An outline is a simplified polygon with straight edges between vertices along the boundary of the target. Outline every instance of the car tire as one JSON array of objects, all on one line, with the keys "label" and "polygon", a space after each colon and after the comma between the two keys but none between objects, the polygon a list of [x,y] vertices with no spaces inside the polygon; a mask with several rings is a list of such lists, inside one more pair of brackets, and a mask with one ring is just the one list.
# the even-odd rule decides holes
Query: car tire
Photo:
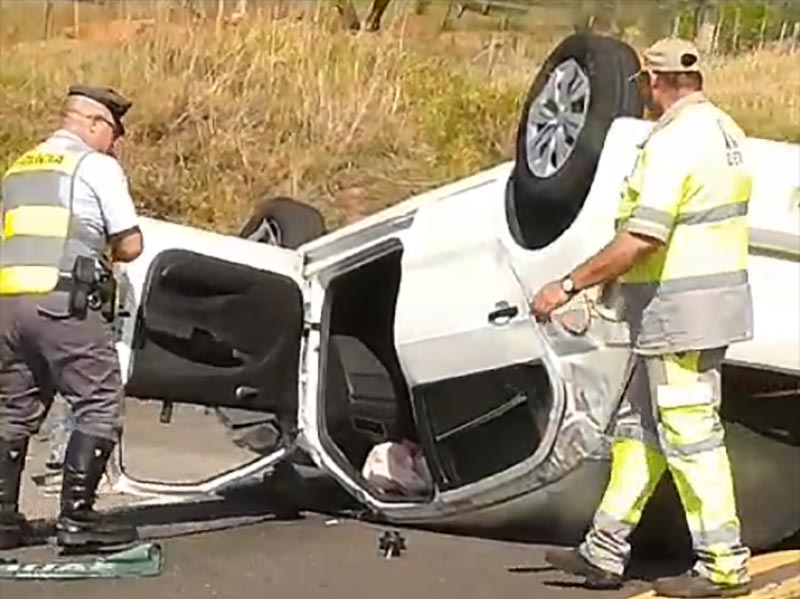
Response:
[{"label": "car tire", "polygon": [[266,198],[255,208],[246,222],[239,231],[239,236],[245,238],[286,248],[295,249],[307,242],[321,236],[326,232],[323,216],[317,209],[311,206],[287,197]]},{"label": "car tire", "polygon": [[548,245],[564,232],[580,212],[591,185],[607,132],[614,119],[621,116],[642,117],[643,105],[636,84],[630,77],[640,69],[638,57],[630,46],[616,39],[590,34],[575,34],[562,41],[548,57],[532,84],[522,110],[517,134],[515,164],[509,187],[509,216],[517,241],[526,247],[533,249]]}]

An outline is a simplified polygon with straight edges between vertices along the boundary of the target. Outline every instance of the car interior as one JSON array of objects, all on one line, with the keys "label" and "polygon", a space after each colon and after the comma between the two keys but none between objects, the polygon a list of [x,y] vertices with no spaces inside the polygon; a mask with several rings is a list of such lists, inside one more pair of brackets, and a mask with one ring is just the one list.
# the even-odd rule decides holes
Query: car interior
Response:
[{"label": "car interior", "polygon": [[[398,248],[335,276],[329,283],[323,329],[323,346],[328,348],[323,358],[322,375],[323,437],[338,450],[341,464],[357,480],[384,500],[409,500],[409,494],[392,497],[369,484],[361,472],[371,448],[386,442],[410,442],[421,447],[433,483],[443,491],[478,481],[531,457],[539,446],[550,420],[552,396],[548,373],[541,363],[512,365],[498,370],[451,379],[419,387],[410,392],[400,366],[394,342],[394,313],[400,286],[402,250]],[[432,497],[432,487],[430,493],[412,498],[424,502]]]},{"label": "car interior", "polygon": [[[345,266],[329,279],[322,326],[321,399],[325,448],[349,470],[351,477],[385,501],[429,501],[435,488],[447,490],[474,483],[530,458],[539,446],[550,421],[552,400],[549,376],[543,364],[518,364],[426,384],[410,391],[400,365],[394,337],[394,322],[402,271],[402,247],[396,241]],[[296,382],[301,320],[301,302],[296,285],[278,275],[219,261],[181,250],[166,253],[152,266],[150,294],[142,309],[144,313],[135,350],[138,365],[128,385],[130,394],[147,398],[156,384],[164,400],[216,406],[232,431],[272,428],[264,453],[276,444],[282,418],[296,414]],[[363,473],[370,451],[387,443],[407,450],[425,465],[425,490],[388,490],[368,481]],[[261,313],[264,326],[275,333],[263,336],[239,315]]]},{"label": "car interior", "polygon": [[360,472],[369,452],[375,445],[389,441],[418,441],[413,418],[409,392],[403,376],[395,349],[393,328],[395,307],[400,284],[402,250],[396,249],[373,260],[362,266],[339,275],[330,282],[323,335],[327,337],[327,353],[324,357],[323,409],[325,430],[330,440],[353,470]]}]

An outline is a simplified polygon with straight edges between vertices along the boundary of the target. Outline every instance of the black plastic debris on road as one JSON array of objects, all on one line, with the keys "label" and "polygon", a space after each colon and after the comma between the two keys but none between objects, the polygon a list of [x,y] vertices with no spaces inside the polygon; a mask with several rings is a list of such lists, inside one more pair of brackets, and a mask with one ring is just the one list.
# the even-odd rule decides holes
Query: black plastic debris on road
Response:
[{"label": "black plastic debris on road", "polygon": [[406,545],[405,538],[397,531],[384,531],[379,540],[379,549],[384,558],[389,559],[401,556],[406,549]]}]

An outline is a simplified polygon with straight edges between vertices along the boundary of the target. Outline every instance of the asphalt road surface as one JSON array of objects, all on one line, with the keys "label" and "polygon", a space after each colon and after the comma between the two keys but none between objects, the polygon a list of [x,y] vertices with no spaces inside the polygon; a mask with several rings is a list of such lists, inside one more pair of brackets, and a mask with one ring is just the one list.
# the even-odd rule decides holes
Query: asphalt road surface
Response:
[{"label": "asphalt road surface", "polygon": [[[512,598],[549,599],[643,599],[652,597],[648,577],[678,573],[685,564],[646,562],[636,565],[634,578],[623,590],[610,592],[589,591],[575,585],[574,579],[549,569],[544,562],[545,546],[492,541],[411,530],[402,530],[408,548],[399,558],[385,559],[378,550],[378,537],[386,528],[360,522],[307,513],[301,520],[277,521],[264,511],[263,503],[246,496],[225,502],[217,501],[165,507],[142,508],[129,516],[140,524],[143,538],[159,539],[166,559],[163,573],[156,578],[120,580],[54,581],[0,581],[0,599],[71,599],[210,598],[353,599],[363,597],[389,599],[497,599]],[[214,419],[194,409],[178,413],[174,427],[157,426],[157,407],[143,404],[128,411],[126,463],[140,476],[172,479],[201,477],[243,458],[216,427]],[[750,566],[759,590],[752,597],[775,599],[800,599],[800,551],[792,550],[754,558]],[[30,476],[40,469],[45,444],[35,443],[26,476],[22,502],[29,517],[51,519],[57,510],[57,497],[46,496],[30,482]],[[51,546],[42,545],[4,554],[25,562],[52,561],[56,553]],[[123,495],[103,494],[99,505],[117,508],[131,501]]]},{"label": "asphalt road surface", "polygon": [[[388,599],[489,599],[527,597],[534,599],[649,598],[647,582],[631,581],[622,591],[608,592],[589,591],[575,586],[571,578],[546,568],[543,559],[545,547],[456,537],[420,531],[402,531],[407,543],[407,551],[397,558],[387,559],[377,551],[380,528],[359,522],[335,520],[313,515],[297,521],[268,521],[225,530],[161,539],[165,557],[164,573],[156,578],[125,580],[97,580],[66,582],[1,581],[0,590],[1,599],[77,599],[204,598],[237,599],[256,597],[351,599],[355,597],[378,597]],[[800,573],[800,552],[786,552],[758,558],[758,585],[766,593],[753,596],[780,599],[800,596],[800,578],[791,579]],[[47,546],[13,553],[26,561],[52,560],[53,551]],[[664,573],[674,569],[674,565],[663,564],[653,568]],[[145,532],[158,531],[158,527],[145,527]]]}]

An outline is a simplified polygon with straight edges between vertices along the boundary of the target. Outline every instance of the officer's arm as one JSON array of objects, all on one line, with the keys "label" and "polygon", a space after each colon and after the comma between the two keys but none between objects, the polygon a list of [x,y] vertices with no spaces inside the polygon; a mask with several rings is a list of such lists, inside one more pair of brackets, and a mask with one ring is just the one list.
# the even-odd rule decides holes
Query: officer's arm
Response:
[{"label": "officer's arm", "polygon": [[143,237],[140,228],[136,227],[132,229],[110,236],[111,256],[113,261],[118,262],[129,262],[134,260],[143,252]]},{"label": "officer's arm", "polygon": [[648,254],[656,250],[663,244],[663,240],[625,230],[618,233],[612,241],[606,247],[573,271],[571,277],[575,284],[576,289],[585,289],[601,283],[606,283],[614,280],[632,268],[634,264]]},{"label": "officer's arm", "polygon": [[133,201],[130,194],[128,182],[121,165],[112,157],[94,153],[86,162],[83,178],[90,185],[97,195],[108,236],[108,242],[112,261],[129,262],[137,258],[143,252],[143,239]]}]

